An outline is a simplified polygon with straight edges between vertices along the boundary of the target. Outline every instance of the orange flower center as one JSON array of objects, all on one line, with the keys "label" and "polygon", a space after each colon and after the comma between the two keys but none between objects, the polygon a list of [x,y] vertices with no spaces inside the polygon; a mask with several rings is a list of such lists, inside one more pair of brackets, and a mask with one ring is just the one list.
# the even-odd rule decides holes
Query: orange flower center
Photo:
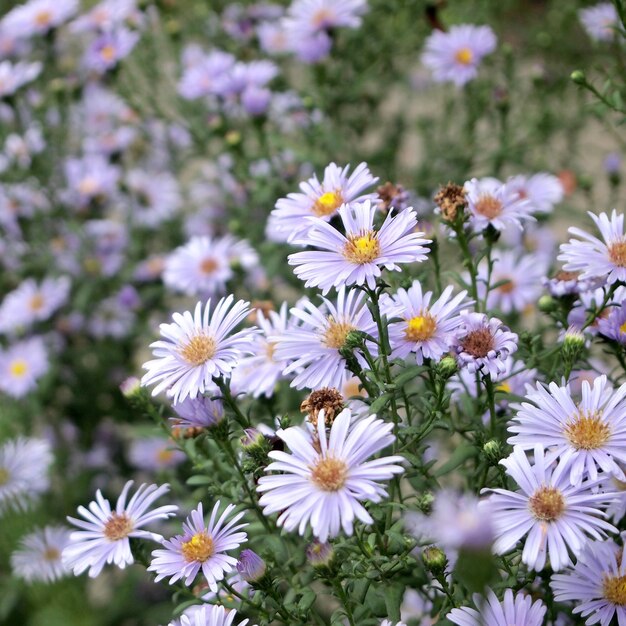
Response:
[{"label": "orange flower center", "polygon": [[206,258],[201,262],[200,267],[201,272],[205,274],[209,275],[213,273],[217,270],[218,266],[217,261],[213,258]]},{"label": "orange flower center", "polygon": [[203,334],[199,334],[191,338],[187,344],[180,349],[181,356],[190,364],[194,366],[199,366],[211,359],[215,355],[217,348],[215,340],[213,338]]},{"label": "orange flower center", "polygon": [[602,418],[602,412],[587,413],[579,412],[566,425],[564,429],[564,434],[573,447],[579,450],[593,450],[602,447],[607,441],[611,435],[610,427]]},{"label": "orange flower center", "polygon": [[133,529],[133,526],[131,521],[125,513],[119,514],[113,512],[105,524],[104,531],[105,537],[111,542],[120,540],[127,537]]},{"label": "orange flower center", "polygon": [[38,26],[42,27],[46,27],[51,23],[52,19],[52,12],[48,10],[43,10],[38,12],[35,16],[35,22]]},{"label": "orange flower center", "polygon": [[553,487],[542,486],[529,498],[529,507],[532,514],[536,520],[541,521],[550,522],[559,518],[565,510],[565,501],[560,491]]},{"label": "orange flower center", "polygon": [[36,293],[31,297],[29,304],[31,311],[38,311],[42,309],[45,301],[43,297],[40,293]]},{"label": "orange flower center", "polygon": [[503,277],[499,280],[505,281],[498,287],[498,291],[505,294],[510,293],[515,289],[515,283],[511,277]]},{"label": "orange flower center", "polygon": [[609,259],[612,263],[619,267],[626,267],[626,241],[620,241],[612,244],[608,247],[608,251]]},{"label": "orange flower center", "polygon": [[468,65],[472,63],[474,55],[471,49],[467,47],[463,47],[456,52],[455,56],[455,60],[459,63],[463,65]]},{"label": "orange flower center", "polygon": [[475,209],[477,213],[489,219],[492,219],[499,216],[502,212],[503,206],[501,201],[490,195],[484,194],[480,196],[475,204]]},{"label": "orange flower center", "polygon": [[110,62],[114,60],[116,51],[114,47],[110,44],[102,47],[100,51],[100,55],[105,61]]},{"label": "orange flower center", "polygon": [[321,490],[331,492],[336,492],[344,486],[347,480],[348,468],[344,461],[330,457],[320,459],[312,469],[312,480]]},{"label": "orange flower center", "polygon": [[347,336],[350,331],[355,329],[353,326],[346,322],[337,322],[332,317],[328,317],[328,326],[323,336],[322,342],[329,348],[337,349],[337,350],[343,347],[346,341]]},{"label": "orange flower center", "polygon": [[43,553],[43,558],[47,561],[55,561],[59,559],[61,555],[59,549],[52,547],[48,547]]}]

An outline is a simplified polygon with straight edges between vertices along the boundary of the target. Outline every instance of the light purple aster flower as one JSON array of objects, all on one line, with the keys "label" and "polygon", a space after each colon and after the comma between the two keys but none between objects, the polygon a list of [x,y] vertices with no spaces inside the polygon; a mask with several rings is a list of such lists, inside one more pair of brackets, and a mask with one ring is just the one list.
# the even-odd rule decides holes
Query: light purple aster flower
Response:
[{"label": "light purple aster flower", "polygon": [[504,183],[494,178],[488,178],[478,179],[474,178],[464,184],[470,217],[470,225],[475,232],[481,232],[490,225],[500,232],[510,225],[514,225],[521,229],[521,222],[535,219],[530,214],[530,204],[528,199],[520,198],[519,193],[516,188],[508,183]]},{"label": "light purple aster flower", "polygon": [[615,618],[620,626],[626,625],[626,587],[624,583],[626,576],[626,557],[623,547],[610,540],[605,541],[589,541],[578,558],[575,566],[564,573],[552,575],[550,584],[556,601],[573,601],[576,605],[572,612],[586,619],[585,624],[589,625],[598,623],[602,626],[609,626]]},{"label": "light purple aster flower", "polygon": [[310,524],[314,536],[322,542],[339,534],[342,528],[347,535],[352,535],[355,518],[368,525],[374,521],[360,502],[366,501],[379,502],[388,494],[379,481],[387,480],[404,471],[401,465],[403,456],[391,456],[366,460],[394,442],[393,425],[371,416],[353,422],[350,410],[345,408],[334,420],[327,435],[323,410],[318,417],[315,441],[309,429],[295,426],[275,433],[287,444],[292,454],[274,450],[268,454],[274,461],[266,468],[266,472],[283,472],[260,477],[257,490],[263,494],[259,502],[267,516],[280,511],[277,524],[289,531],[297,529],[301,536],[306,528]]},{"label": "light purple aster flower", "polygon": [[306,235],[312,225],[306,218],[313,216],[329,222],[343,204],[369,201],[376,201],[376,193],[364,193],[365,190],[377,182],[378,178],[371,175],[366,163],[360,163],[349,176],[350,165],[342,168],[332,162],[325,169],[321,183],[315,175],[307,181],[300,183],[301,192],[288,194],[286,198],[279,199],[271,213],[267,228],[273,240],[291,242]]},{"label": "light purple aster flower", "polygon": [[503,601],[499,601],[492,589],[487,589],[486,598],[476,593],[472,598],[478,610],[467,607],[456,608],[446,615],[448,620],[460,626],[542,626],[546,610],[545,604],[540,600],[533,601],[531,596],[521,592],[515,593],[510,589],[505,589]]},{"label": "light purple aster flower", "polygon": [[626,345],[626,305],[626,301],[622,301],[620,304],[610,307],[607,318],[600,318],[597,323],[597,330],[600,335],[617,342],[622,345]]},{"label": "light purple aster flower", "polygon": [[155,541],[163,540],[161,536],[141,529],[146,525],[160,519],[166,519],[174,515],[178,508],[176,505],[166,505],[150,510],[154,502],[169,491],[169,485],[165,484],[160,486],[142,484],[127,503],[127,496],[134,481],[127,481],[116,503],[116,508],[112,510],[110,502],[102,496],[100,489],[96,493],[96,500],[90,503],[88,508],[80,506],[77,512],[85,519],[66,518],[81,530],[71,533],[70,543],[64,550],[62,556],[64,565],[72,569],[75,575],[79,575],[87,570],[90,577],[98,576],[105,564],[113,564],[122,569],[134,562],[130,547],[129,538],[149,539]]},{"label": "light purple aster flower", "polygon": [[213,400],[208,397],[202,396],[198,396],[195,398],[188,398],[172,406],[178,417],[171,418],[173,427],[180,426],[194,428],[209,428],[219,423],[224,418],[224,409],[223,402],[217,398]]},{"label": "light purple aster flower", "polygon": [[498,319],[494,317],[490,318],[484,314],[473,312],[461,311],[461,322],[452,341],[452,347],[457,356],[459,366],[467,369],[471,372],[479,372],[484,376],[488,376],[495,381],[506,369],[505,363],[509,356],[517,350],[518,336],[514,333]]},{"label": "light purple aster flower", "polygon": [[192,607],[181,616],[180,621],[170,623],[170,626],[209,626],[246,626],[249,622],[248,618],[236,624],[233,622],[237,615],[237,611],[232,609],[227,610],[224,606],[210,605],[199,606]]},{"label": "light purple aster flower", "polygon": [[15,398],[20,398],[24,396],[35,388],[39,379],[47,372],[49,366],[47,352],[43,341],[39,336],[13,343],[6,351],[0,351],[0,391]]},{"label": "light purple aster flower", "polygon": [[228,76],[236,61],[234,55],[218,50],[206,53],[196,46],[187,46],[183,52],[183,59],[184,71],[178,85],[178,92],[183,98],[191,100],[223,93],[224,86],[228,84]]},{"label": "light purple aster flower", "polygon": [[50,444],[46,440],[31,438],[21,437],[4,442],[0,447],[0,502],[0,513],[9,508],[20,510],[26,510],[38,499],[40,495],[48,490],[50,483],[48,473],[53,460]]},{"label": "light purple aster flower", "polygon": [[358,28],[361,23],[361,15],[367,11],[367,0],[293,0],[288,10],[284,23],[284,27],[287,32],[292,32],[302,38],[335,28]]},{"label": "light purple aster flower", "polygon": [[453,287],[449,285],[435,302],[431,304],[433,293],[429,291],[423,294],[421,284],[416,279],[408,290],[400,289],[395,294],[381,302],[382,311],[389,318],[402,317],[404,321],[391,323],[388,329],[393,358],[405,358],[411,353],[415,353],[416,361],[419,366],[423,363],[424,358],[438,360],[449,351],[453,333],[461,323],[460,310],[472,303],[466,299],[467,291],[462,292],[453,297]]},{"label": "light purple aster flower", "polygon": [[269,311],[266,315],[261,309],[257,310],[257,324],[260,331],[253,339],[251,345],[252,356],[246,357],[242,359],[232,375],[233,383],[239,392],[250,394],[254,397],[264,396],[269,397],[273,395],[277,382],[283,378],[283,372],[289,363],[287,359],[276,359],[276,342],[274,338],[287,330],[288,326],[287,303],[281,305],[280,311]]},{"label": "light purple aster flower", "polygon": [[613,210],[610,217],[605,213],[595,214],[588,212],[602,235],[602,240],[576,227],[570,227],[568,232],[583,239],[572,239],[567,243],[561,245],[558,260],[564,262],[564,270],[581,272],[580,279],[600,279],[611,285],[617,281],[626,282],[626,235],[624,231],[624,215]]},{"label": "light purple aster flower", "polygon": [[490,286],[500,285],[490,288],[487,298],[487,310],[497,309],[506,314],[513,313],[524,313],[527,307],[535,304],[542,292],[541,280],[547,270],[547,264],[544,256],[532,254],[520,254],[515,251],[508,250],[495,252],[492,257],[492,268],[489,276],[489,267],[486,259],[480,262],[478,266],[478,290],[480,299],[484,298],[488,281]]},{"label": "light purple aster flower", "polygon": [[192,585],[197,576],[201,571],[211,590],[215,592],[218,588],[217,583],[224,578],[224,574],[229,572],[237,565],[237,559],[225,553],[236,549],[247,540],[247,534],[239,531],[248,524],[237,524],[245,512],[241,512],[228,519],[235,508],[232,504],[228,505],[219,518],[217,517],[221,501],[217,501],[213,509],[208,524],[204,520],[202,503],[199,503],[196,510],[192,511],[183,524],[183,533],[162,542],[164,548],[152,551],[152,561],[147,571],[157,572],[156,582],[168,576],[170,585],[181,579],[186,586]]},{"label": "light purple aster flower", "polygon": [[102,74],[112,69],[123,59],[129,55],[139,40],[140,36],[137,32],[122,27],[118,27],[114,29],[105,32],[95,39],[86,51],[83,61],[86,69],[97,73]]},{"label": "light purple aster flower", "polygon": [[591,7],[585,8],[579,10],[579,18],[583,26],[589,37],[597,41],[611,41],[615,38],[616,30],[619,25],[619,20],[615,5],[611,2],[602,2]]},{"label": "light purple aster flower", "polygon": [[598,476],[598,470],[615,474],[622,479],[626,479],[617,462],[626,463],[626,383],[615,391],[605,376],[600,376],[590,385],[586,380],[582,384],[582,399],[578,402],[574,402],[569,385],[560,387],[552,381],[547,389],[537,382],[536,390],[529,387],[526,397],[528,401],[515,406],[517,413],[508,429],[515,436],[508,438],[508,443],[529,451],[538,443],[548,450],[548,460],[567,454],[570,482],[578,486],[586,475],[594,481]]},{"label": "light purple aster flower", "polygon": [[610,176],[619,176],[620,172],[622,168],[622,155],[617,152],[613,152],[608,154],[603,161],[603,168],[606,173]]},{"label": "light purple aster flower", "polygon": [[559,297],[577,295],[587,287],[588,283],[579,281],[579,272],[567,272],[563,270],[559,270],[551,277],[544,276],[542,279],[542,286],[554,297]]},{"label": "light purple aster flower", "polygon": [[436,30],[427,38],[424,50],[421,57],[422,63],[430,69],[436,82],[452,82],[458,86],[462,86],[476,77],[483,58],[496,50],[497,39],[490,26],[477,26],[464,24],[452,26],[448,32]]},{"label": "light purple aster flower", "polygon": [[175,177],[167,171],[153,172],[140,169],[132,169],[126,174],[125,184],[130,194],[129,218],[135,223],[152,229],[174,216],[182,204],[182,200],[178,183]]},{"label": "light purple aster flower", "polygon": [[345,235],[325,221],[315,217],[307,218],[311,229],[301,238],[295,238],[293,243],[313,246],[322,250],[304,251],[289,255],[288,259],[289,265],[295,266],[294,272],[297,277],[305,281],[305,287],[320,287],[324,296],[332,287],[339,288],[345,286],[366,284],[373,289],[384,268],[390,271],[400,271],[399,264],[426,261],[428,250],[425,246],[430,240],[423,238],[424,233],[415,231],[417,220],[414,210],[410,208],[395,215],[391,209],[379,229],[374,228],[374,220],[377,210],[377,205],[367,202],[342,205],[338,212],[345,230]]},{"label": "light purple aster flower", "polygon": [[534,449],[534,464],[530,465],[528,458],[521,447],[516,447],[508,458],[499,462],[506,467],[506,473],[513,478],[521,489],[515,492],[503,489],[482,490],[493,494],[487,500],[496,535],[494,550],[496,554],[508,553],[525,537],[522,560],[529,568],[539,571],[543,569],[548,557],[552,569],[557,572],[571,563],[569,552],[578,555],[590,536],[596,539],[603,539],[606,532],[616,532],[615,528],[602,518],[606,517],[605,509],[615,494],[598,493],[597,488],[603,479],[587,480],[578,485],[572,485],[569,478],[570,468],[569,453],[565,453],[557,465],[547,459],[542,446],[538,445]]},{"label": "light purple aster flower", "polygon": [[31,0],[15,7],[5,15],[1,25],[16,36],[26,38],[35,35],[42,35],[66,22],[77,12],[79,5],[78,0]]},{"label": "light purple aster flower", "polygon": [[[286,375],[297,373],[290,386],[300,389],[304,388],[317,389],[324,387],[341,388],[352,373],[347,369],[345,360],[339,352],[345,344],[350,331],[358,330],[376,337],[376,325],[365,303],[365,294],[356,290],[347,291],[340,288],[335,304],[323,297],[323,304],[319,308],[307,300],[302,301],[295,307],[289,310],[295,322],[279,335],[268,337],[276,344],[275,353],[276,360],[291,362],[282,373]],[[355,356],[363,368],[369,368],[363,356],[356,352]],[[375,353],[375,344],[368,343],[369,351]]]},{"label": "light purple aster flower", "polygon": [[175,443],[170,439],[165,439],[161,437],[150,437],[133,439],[128,454],[128,458],[131,465],[140,470],[153,471],[157,471],[175,467],[186,461],[186,457],[185,453],[175,447]]},{"label": "light purple aster flower", "polygon": [[69,544],[71,531],[67,527],[53,526],[46,526],[24,536],[20,541],[20,547],[11,554],[11,565],[14,575],[30,583],[39,581],[47,583],[53,582],[69,574],[69,570],[62,562],[61,555],[64,548]]},{"label": "light purple aster flower", "polygon": [[110,31],[126,23],[132,23],[136,25],[141,23],[141,13],[138,9],[136,0],[102,0],[88,11],[80,16],[70,24],[70,28],[72,32],[86,32],[90,31],[99,32],[105,32]]},{"label": "light purple aster flower", "polygon": [[265,574],[267,567],[265,562],[260,556],[250,549],[246,549],[241,552],[236,568],[242,579],[248,582],[255,582],[260,580]]},{"label": "light purple aster flower", "polygon": [[46,320],[67,301],[70,288],[70,280],[66,277],[46,278],[38,284],[34,279],[26,279],[13,291],[6,295],[0,306],[0,332],[6,333],[30,327],[33,323]]},{"label": "light purple aster flower", "polygon": [[558,177],[548,173],[541,172],[530,176],[522,175],[514,176],[507,181],[509,188],[517,191],[519,198],[528,200],[529,204],[528,210],[533,213],[549,213],[553,210],[554,206],[562,201],[564,194],[563,186]]},{"label": "light purple aster flower", "polygon": [[41,72],[43,65],[38,62],[33,63],[19,62],[15,63],[5,60],[0,63],[0,99],[12,95],[22,86],[34,80]]},{"label": "light purple aster flower", "polygon": [[83,208],[93,201],[105,201],[114,195],[120,175],[120,168],[111,164],[100,154],[89,154],[82,158],[69,158],[65,163],[65,172],[68,184],[71,203],[77,203]]},{"label": "light purple aster flower", "polygon": [[157,382],[153,396],[165,390],[176,404],[188,397],[193,398],[214,387],[213,376],[228,376],[243,354],[250,352],[251,337],[257,329],[247,329],[231,334],[235,327],[245,319],[249,312],[249,302],[238,301],[233,305],[234,295],[219,300],[212,312],[210,299],[205,305],[198,301],[194,312],[173,313],[173,323],[159,325],[163,339],[151,344],[155,359],[144,364],[144,369],[148,370],[142,379],[142,385],[147,386]]}]

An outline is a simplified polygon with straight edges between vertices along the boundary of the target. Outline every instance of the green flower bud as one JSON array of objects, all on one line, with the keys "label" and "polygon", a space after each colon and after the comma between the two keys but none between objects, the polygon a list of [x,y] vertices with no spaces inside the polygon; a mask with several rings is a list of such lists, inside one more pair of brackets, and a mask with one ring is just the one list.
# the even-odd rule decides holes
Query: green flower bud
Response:
[{"label": "green flower bud", "polygon": [[447,564],[447,558],[444,552],[439,548],[435,546],[431,546],[424,549],[422,553],[422,559],[427,570],[436,576],[443,573]]}]

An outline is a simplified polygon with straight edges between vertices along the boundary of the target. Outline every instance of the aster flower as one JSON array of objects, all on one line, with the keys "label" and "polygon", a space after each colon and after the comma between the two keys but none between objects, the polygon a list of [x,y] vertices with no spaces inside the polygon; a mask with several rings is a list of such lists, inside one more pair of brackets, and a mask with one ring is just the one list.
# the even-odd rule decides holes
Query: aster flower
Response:
[{"label": "aster flower", "polygon": [[120,61],[128,56],[138,42],[140,37],[139,33],[123,27],[118,27],[111,30],[106,31],[96,38],[86,51],[83,61],[86,69],[97,73],[102,74],[114,68]]},{"label": "aster flower", "polygon": [[68,20],[77,12],[79,5],[78,0],[30,0],[30,1],[15,7],[5,15],[1,22],[2,26],[15,35],[24,38],[44,34],[52,29],[56,28]]},{"label": "aster flower", "polygon": [[0,306],[0,332],[11,332],[31,326],[34,322],[47,320],[58,309],[66,303],[69,294],[70,282],[66,276],[58,278],[46,278],[39,284],[33,279],[27,279],[20,284],[18,288],[6,295]]},{"label": "aster flower", "polygon": [[623,301],[618,305],[610,307],[608,314],[605,318],[601,318],[597,320],[597,330],[599,334],[622,345],[626,345],[626,308],[624,305],[626,301]]},{"label": "aster flower", "polygon": [[368,284],[373,289],[383,269],[400,271],[399,263],[412,263],[426,260],[428,249],[423,246],[431,241],[422,237],[424,233],[414,231],[417,225],[417,219],[412,208],[405,210],[394,216],[393,209],[389,211],[380,229],[374,229],[374,218],[377,210],[376,206],[367,202],[342,205],[338,212],[345,230],[345,235],[326,222],[318,218],[308,218],[311,227],[304,238],[292,240],[298,244],[313,246],[322,250],[299,252],[288,256],[289,264],[295,266],[294,274],[305,281],[305,287],[320,287],[324,295],[333,287]]},{"label": "aster flower", "polygon": [[494,550],[496,554],[504,554],[513,549],[520,540],[526,536],[521,560],[532,570],[543,570],[548,556],[552,570],[557,571],[570,564],[569,550],[575,555],[579,554],[589,536],[595,539],[602,539],[606,532],[617,532],[613,526],[601,518],[606,517],[604,510],[612,498],[612,494],[598,493],[596,488],[603,479],[589,480],[573,486],[569,480],[570,462],[567,452],[556,465],[545,456],[543,446],[537,445],[534,449],[534,464],[531,466],[522,448],[517,445],[509,457],[499,462],[506,467],[506,473],[514,479],[521,489],[515,492],[502,489],[482,490],[493,494],[487,500],[496,535]]},{"label": "aster flower", "polygon": [[38,581],[50,583],[67,575],[69,571],[62,562],[61,555],[63,550],[69,543],[71,531],[67,527],[53,526],[46,526],[23,537],[20,541],[20,547],[11,554],[11,565],[14,575],[30,583]]},{"label": "aster flower", "polygon": [[119,26],[129,22],[136,23],[141,21],[141,12],[137,9],[136,0],[102,0],[88,11],[80,16],[70,24],[70,28],[72,32],[105,32],[110,31]]},{"label": "aster flower", "polygon": [[308,429],[296,426],[276,433],[287,445],[292,452],[273,451],[268,454],[274,462],[266,467],[266,472],[283,472],[260,477],[257,489],[262,495],[259,502],[267,516],[280,511],[277,524],[289,531],[297,529],[302,536],[309,524],[314,535],[322,542],[339,534],[342,529],[348,535],[352,535],[355,518],[368,525],[374,521],[361,503],[365,501],[379,502],[388,494],[379,481],[387,480],[404,471],[400,464],[404,459],[400,455],[366,460],[395,441],[391,431],[394,425],[370,416],[353,423],[350,409],[345,409],[335,419],[327,435],[323,411],[318,417],[315,440]]},{"label": "aster flower", "polygon": [[583,26],[589,37],[597,41],[611,41],[615,38],[616,30],[619,25],[619,20],[615,5],[611,2],[602,2],[591,7],[584,8],[579,10],[579,18]]},{"label": "aster flower", "polygon": [[[590,335],[594,336],[598,334],[601,321],[608,318],[613,310],[626,298],[626,287],[620,285],[614,292],[612,297],[605,301],[606,295],[605,288],[600,288],[592,289],[579,293],[579,297],[570,311],[568,315],[567,320],[569,327],[576,329],[582,332],[584,326],[584,333]],[[593,311],[595,315],[595,319],[591,324],[587,324],[588,317]]]},{"label": "aster flower", "polygon": [[519,254],[514,251],[508,250],[494,253],[492,259],[492,266],[491,271],[486,259],[478,264],[479,298],[484,298],[488,281],[490,286],[486,306],[488,310],[498,309],[506,314],[514,312],[522,313],[537,301],[542,291],[541,281],[547,269],[545,257],[533,254]]},{"label": "aster flower", "polygon": [[176,404],[188,397],[194,398],[212,387],[214,376],[228,376],[242,355],[250,352],[249,345],[255,329],[247,329],[231,334],[233,330],[249,313],[249,302],[237,301],[233,306],[234,296],[230,296],[220,299],[212,312],[210,299],[205,305],[198,301],[194,312],[174,313],[172,324],[160,324],[162,339],[151,344],[155,359],[144,364],[144,369],[148,370],[142,379],[142,385],[147,386],[157,382],[153,396],[165,390]]},{"label": "aster flower", "polygon": [[452,82],[457,86],[462,86],[476,77],[483,58],[495,51],[497,39],[490,26],[477,26],[464,24],[452,26],[448,32],[436,30],[427,38],[421,60],[432,72],[433,78],[436,82]]},{"label": "aster flower", "polygon": [[271,397],[277,384],[283,377],[283,372],[289,363],[286,359],[276,359],[276,342],[274,338],[287,330],[288,326],[287,303],[283,303],[279,311],[268,311],[266,315],[261,309],[257,310],[256,317],[259,333],[253,337],[251,344],[252,356],[244,357],[234,371],[232,376],[234,385],[238,391],[257,397],[262,396]]},{"label": "aster flower", "polygon": [[153,228],[173,217],[180,207],[182,203],[179,187],[175,177],[167,171],[152,172],[140,169],[132,169],[126,175],[125,184],[130,193],[131,201],[131,206],[129,210],[129,217],[133,222],[146,227]]},{"label": "aster flower", "polygon": [[153,471],[157,471],[175,467],[186,461],[187,458],[184,452],[176,448],[174,442],[170,439],[164,439],[161,437],[148,437],[133,440],[128,453],[128,458],[132,466],[140,470]]},{"label": "aster flower", "polygon": [[286,30],[297,31],[299,36],[313,35],[319,32],[341,27],[348,28],[358,28],[361,23],[361,15],[367,11],[367,0],[293,0],[287,12],[285,23]]},{"label": "aster flower", "polygon": [[514,225],[521,230],[521,222],[530,220],[534,220],[529,211],[530,205],[528,199],[520,198],[519,191],[511,184],[502,182],[494,178],[488,178],[478,179],[474,178],[464,184],[470,217],[470,224],[475,232],[481,232],[490,225],[499,231],[504,230],[507,226]]},{"label": "aster flower", "polygon": [[554,297],[560,297],[573,295],[577,295],[586,288],[588,284],[579,282],[579,272],[568,272],[563,270],[559,270],[551,277],[542,277],[542,286]]},{"label": "aster flower", "polygon": [[16,92],[22,86],[35,80],[41,72],[43,65],[38,62],[33,63],[19,62],[15,63],[5,60],[0,63],[0,99],[10,96]]},{"label": "aster flower", "polygon": [[589,541],[578,558],[576,565],[562,574],[556,574],[552,576],[550,585],[553,591],[556,601],[574,601],[576,605],[573,610],[573,614],[580,614],[581,618],[587,618],[585,624],[594,624],[599,623],[603,626],[608,626],[616,618],[620,626],[626,623],[626,589],[624,582],[626,575],[626,561],[623,548],[611,540],[605,541]]},{"label": "aster flower", "polygon": [[49,443],[41,439],[19,437],[19,438],[7,441],[0,447],[0,512],[10,508],[21,510],[29,508],[49,487],[48,471],[53,459]]},{"label": "aster flower", "polygon": [[47,353],[43,341],[39,336],[14,343],[4,352],[0,351],[0,391],[15,398],[20,398],[36,388],[38,380],[47,372],[49,366]]},{"label": "aster flower", "polygon": [[223,293],[226,288],[226,284],[233,276],[231,265],[235,252],[236,240],[230,236],[212,239],[206,236],[192,238],[188,243],[178,248],[166,258],[163,276],[163,281],[168,288],[191,295],[211,296],[216,293]]},{"label": "aster flower", "polygon": [[242,579],[248,582],[256,582],[263,578],[266,572],[267,567],[265,562],[260,556],[250,549],[246,549],[241,552],[236,568]]},{"label": "aster flower", "polygon": [[554,206],[562,201],[564,194],[563,186],[558,177],[544,172],[540,172],[530,176],[522,175],[518,175],[511,178],[506,182],[510,189],[517,191],[519,198],[528,200],[529,203],[528,210],[534,213],[549,213],[553,210]]},{"label": "aster flower", "polygon": [[452,334],[462,322],[459,313],[463,307],[472,303],[466,300],[466,290],[452,297],[453,286],[446,287],[439,298],[431,305],[433,295],[430,291],[423,293],[420,282],[416,280],[408,290],[400,289],[395,294],[381,302],[382,311],[390,319],[394,317],[402,317],[404,321],[391,323],[388,329],[393,358],[405,358],[411,353],[415,353],[417,365],[422,365],[424,358],[438,360],[450,349]]},{"label": "aster flower", "polygon": [[492,380],[496,380],[506,369],[506,359],[517,350],[518,336],[514,333],[498,319],[494,317],[489,318],[484,314],[465,311],[460,313],[461,321],[452,342],[452,347],[457,356],[459,366],[467,369],[471,372],[481,372],[483,376],[489,375]]},{"label": "aster flower", "polygon": [[292,242],[294,239],[304,237],[311,227],[311,223],[304,218],[313,216],[329,222],[342,205],[356,202],[375,201],[376,193],[363,193],[367,189],[377,182],[378,178],[372,176],[366,163],[360,163],[349,176],[350,165],[342,168],[332,162],[325,169],[321,183],[315,175],[307,181],[300,183],[300,193],[290,193],[287,197],[278,200],[270,216],[268,229],[276,240]]},{"label": "aster flower", "polygon": [[164,548],[153,551],[151,564],[147,569],[156,573],[156,582],[170,576],[170,585],[181,579],[187,587],[193,583],[198,573],[202,573],[212,591],[217,591],[217,583],[223,579],[225,574],[232,570],[237,565],[237,559],[225,553],[236,549],[247,540],[247,534],[239,531],[248,524],[237,524],[245,513],[241,512],[231,517],[235,505],[229,504],[219,518],[217,516],[221,503],[217,500],[207,525],[204,520],[202,503],[199,503],[196,510],[192,511],[183,524],[183,534],[177,535],[168,540],[164,540],[162,544]]},{"label": "aster flower", "polygon": [[510,588],[505,590],[503,601],[499,601],[492,589],[487,589],[486,598],[478,594],[473,594],[473,601],[478,610],[467,607],[455,608],[446,616],[448,620],[460,626],[509,626],[515,624],[522,626],[542,626],[547,606],[540,600],[533,601],[532,597],[521,592],[514,594]]},{"label": "aster flower", "polygon": [[111,165],[101,154],[89,154],[82,158],[68,158],[65,163],[65,172],[68,184],[68,203],[76,203],[83,208],[93,201],[103,202],[112,197],[117,189],[120,172],[119,166]]},{"label": "aster flower", "polygon": [[576,227],[569,228],[570,233],[583,239],[570,239],[570,243],[560,245],[561,252],[557,259],[564,262],[563,270],[574,271],[580,272],[580,279],[599,279],[610,285],[618,281],[626,282],[626,235],[624,231],[624,215],[613,210],[610,217],[605,212],[598,215],[588,212],[602,235],[602,240]]},{"label": "aster flower", "polygon": [[122,569],[135,562],[130,549],[129,537],[160,541],[163,537],[141,528],[159,519],[166,519],[174,515],[178,508],[176,505],[165,505],[149,510],[155,501],[169,491],[169,485],[165,484],[160,486],[142,484],[127,503],[127,496],[134,481],[127,481],[113,511],[108,500],[103,497],[99,489],[96,493],[96,500],[91,502],[88,508],[82,506],[78,507],[78,512],[85,520],[68,517],[68,521],[82,530],[72,532],[69,545],[64,549],[62,556],[64,565],[72,569],[75,575],[79,575],[87,570],[90,577],[98,576],[105,564],[113,564]]},{"label": "aster flower", "polygon": [[223,402],[218,399],[213,399],[203,396],[198,396],[193,399],[189,397],[182,401],[173,405],[173,408],[176,413],[177,417],[171,419],[174,426],[178,426],[190,428],[208,428],[213,426],[220,422],[224,416],[224,409]]},{"label": "aster flower", "polygon": [[[286,376],[295,372],[296,376],[290,385],[299,389],[306,388],[315,389],[326,386],[342,387],[346,380],[352,376],[340,351],[346,344],[348,333],[358,330],[376,337],[376,325],[365,303],[365,293],[354,290],[347,291],[340,289],[334,303],[323,297],[322,307],[317,307],[308,300],[304,300],[289,311],[295,322],[280,334],[268,337],[276,345],[274,355],[277,360],[290,362],[283,372]],[[363,356],[356,352],[355,356],[363,368],[368,366]],[[375,351],[375,344],[367,343],[371,353]]]},{"label": "aster flower", "polygon": [[582,398],[579,403],[573,400],[569,385],[561,387],[552,381],[547,389],[537,382],[536,391],[530,389],[526,396],[528,401],[516,406],[517,413],[508,429],[515,436],[508,438],[508,443],[529,451],[538,443],[550,450],[550,455],[559,456],[567,455],[569,462],[569,476],[572,484],[580,484],[586,475],[595,480],[598,476],[598,469],[625,478],[616,462],[626,463],[626,384],[614,391],[606,376],[600,376],[590,385],[586,380],[582,384]]},{"label": "aster flower", "polygon": [[218,50],[206,54],[198,46],[187,46],[183,51],[183,59],[184,71],[178,86],[178,92],[185,99],[192,100],[222,93],[223,85],[227,84],[229,74],[236,62],[235,57],[228,53]]},{"label": "aster flower", "polygon": [[[212,605],[203,605],[199,607],[192,607],[192,611],[187,611],[182,616],[177,626],[246,626],[249,622],[248,618],[235,624],[234,621],[238,613],[232,609],[227,609],[222,606]],[[171,622],[169,626],[173,626],[175,622]]]}]

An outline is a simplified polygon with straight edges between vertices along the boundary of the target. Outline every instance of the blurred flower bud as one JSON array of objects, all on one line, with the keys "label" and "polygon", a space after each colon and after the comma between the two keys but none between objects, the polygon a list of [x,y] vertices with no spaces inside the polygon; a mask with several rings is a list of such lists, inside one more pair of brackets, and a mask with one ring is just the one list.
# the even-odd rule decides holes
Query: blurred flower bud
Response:
[{"label": "blurred flower bud", "polygon": [[488,440],[483,446],[483,452],[485,456],[489,463],[496,466],[503,457],[502,450],[502,446],[499,440]]},{"label": "blurred flower bud", "polygon": [[236,566],[241,578],[247,582],[252,583],[257,582],[263,578],[266,572],[266,563],[260,556],[250,549],[244,549],[241,553]]},{"label": "blurred flower bud", "polygon": [[307,560],[315,567],[329,567],[334,557],[334,550],[331,544],[326,542],[322,543],[316,540],[306,548],[306,554]]},{"label": "blurred flower bud", "polygon": [[447,564],[447,558],[444,552],[439,548],[435,546],[431,546],[424,549],[422,553],[422,559],[427,570],[436,576],[443,573]]}]

